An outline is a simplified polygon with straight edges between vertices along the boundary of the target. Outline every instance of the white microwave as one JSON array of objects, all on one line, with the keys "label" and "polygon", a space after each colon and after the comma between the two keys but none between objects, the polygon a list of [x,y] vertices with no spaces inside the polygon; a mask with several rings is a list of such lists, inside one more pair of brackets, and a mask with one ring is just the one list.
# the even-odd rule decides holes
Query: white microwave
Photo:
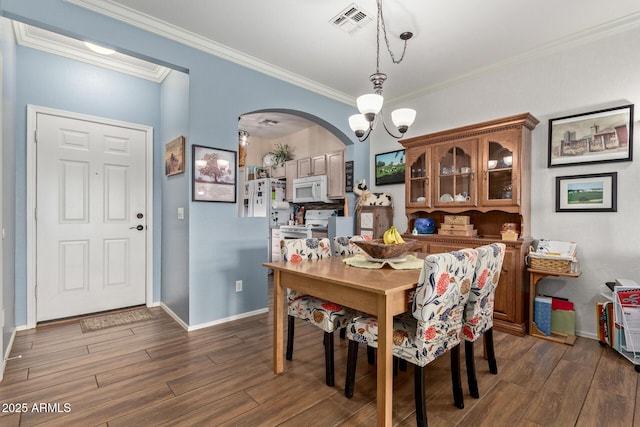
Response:
[{"label": "white microwave", "polygon": [[327,197],[327,175],[320,175],[318,176],[314,176],[295,179],[293,181],[293,203],[325,202],[326,203],[330,202]]}]

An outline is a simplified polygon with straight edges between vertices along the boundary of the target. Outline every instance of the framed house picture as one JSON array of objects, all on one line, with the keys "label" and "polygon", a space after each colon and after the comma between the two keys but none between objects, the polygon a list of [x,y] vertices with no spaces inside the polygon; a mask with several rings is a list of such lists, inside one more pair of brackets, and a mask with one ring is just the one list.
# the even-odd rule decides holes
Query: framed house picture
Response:
[{"label": "framed house picture", "polygon": [[184,173],[185,169],[185,136],[180,136],[165,145],[165,175],[168,176]]},{"label": "framed house picture", "polygon": [[556,177],[556,212],[617,212],[617,172],[607,173]]},{"label": "framed house picture", "polygon": [[236,152],[228,150],[206,147],[205,146],[193,145],[193,166],[192,201],[224,202],[231,203],[236,203],[236,187],[237,183],[236,174]]},{"label": "framed house picture", "polygon": [[375,185],[383,185],[400,183],[404,183],[405,179],[405,165],[406,167],[405,149],[377,154],[375,156]]},{"label": "framed house picture", "polygon": [[633,104],[619,107],[573,115],[549,120],[549,136],[548,167],[579,165],[590,163],[632,161],[633,123]]}]

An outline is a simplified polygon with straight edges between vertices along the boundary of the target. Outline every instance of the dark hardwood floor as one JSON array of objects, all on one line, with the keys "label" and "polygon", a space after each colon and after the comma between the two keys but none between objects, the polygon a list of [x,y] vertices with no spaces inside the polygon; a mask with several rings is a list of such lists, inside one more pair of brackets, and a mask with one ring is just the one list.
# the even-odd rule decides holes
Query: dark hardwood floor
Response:
[{"label": "dark hardwood floor", "polygon": [[[273,375],[271,350],[272,320],[269,313],[187,333],[160,308],[151,308],[154,319],[82,334],[78,320],[44,326],[17,333],[11,356],[23,356],[8,361],[4,379],[0,385],[0,426],[158,426],[375,426],[375,368],[367,363],[365,350],[359,354],[355,395],[350,400],[343,395],[347,342],[336,337],[336,387],[327,387],[324,382],[324,368],[321,330],[297,322],[294,361],[285,361],[285,374]],[[495,338],[499,375],[490,375],[479,343],[475,351],[481,398],[469,397],[463,365],[465,409],[454,408],[450,387],[449,356],[442,357],[426,368],[427,414],[432,426],[640,426],[638,375],[626,359],[595,341],[579,337],[574,347],[529,337],[518,337],[496,332]],[[393,410],[394,426],[415,426],[412,366],[395,378]]]}]

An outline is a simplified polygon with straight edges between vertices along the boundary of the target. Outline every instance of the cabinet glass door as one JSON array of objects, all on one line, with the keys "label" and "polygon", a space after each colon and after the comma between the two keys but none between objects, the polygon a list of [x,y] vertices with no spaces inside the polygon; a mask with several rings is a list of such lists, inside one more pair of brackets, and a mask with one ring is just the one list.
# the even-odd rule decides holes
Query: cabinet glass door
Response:
[{"label": "cabinet glass door", "polygon": [[477,140],[469,140],[456,143],[443,145],[437,148],[436,158],[438,163],[435,172],[437,176],[436,192],[434,202],[438,206],[460,207],[469,206],[474,206],[476,203],[475,184],[475,170],[477,146]]},{"label": "cabinet glass door", "polygon": [[420,147],[407,150],[406,154],[407,164],[405,180],[406,184],[405,204],[409,207],[429,207],[431,204],[429,188],[430,163],[429,162],[430,152],[429,148]]},{"label": "cabinet glass door", "polygon": [[421,148],[412,148],[407,150],[407,167],[405,170],[405,182],[407,183],[405,191],[405,205],[409,207],[427,207],[431,206],[431,199],[429,196],[429,176],[430,164],[429,159],[431,152],[429,148],[419,147]]},{"label": "cabinet glass door", "polygon": [[482,204],[487,205],[513,205],[517,204],[517,173],[518,167],[517,163],[518,159],[518,154],[515,148],[512,134],[505,133],[502,137],[496,135],[484,141],[484,147],[483,166],[485,170],[483,178]]}]

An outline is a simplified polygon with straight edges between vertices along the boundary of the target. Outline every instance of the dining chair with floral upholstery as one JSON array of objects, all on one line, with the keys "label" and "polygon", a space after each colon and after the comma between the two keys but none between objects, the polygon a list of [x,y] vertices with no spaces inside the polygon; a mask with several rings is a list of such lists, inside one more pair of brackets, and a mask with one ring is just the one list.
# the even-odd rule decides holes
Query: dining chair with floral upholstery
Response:
[{"label": "dining chair with floral upholstery", "polygon": [[[286,360],[292,360],[295,324],[295,318],[299,318],[316,326],[324,331],[324,342],[326,377],[326,385],[334,386],[334,331],[344,328],[349,320],[356,314],[353,310],[335,303],[287,288],[288,326]],[[331,244],[328,238],[309,238],[305,239],[287,239],[281,241],[284,261],[297,262],[326,258],[331,256]]]},{"label": "dining chair with floral upholstery", "polygon": [[493,316],[495,296],[495,292],[500,278],[506,247],[504,243],[494,243],[476,248],[478,252],[478,260],[475,272],[474,279],[464,313],[464,321],[462,335],[465,341],[465,355],[468,383],[471,397],[479,398],[478,386],[476,377],[474,357],[474,342],[484,336],[484,343],[490,372],[494,375],[498,373],[493,341]]},{"label": "dining chair with floral upholstery", "polygon": [[[414,383],[417,426],[427,426],[424,387],[424,367],[449,351],[451,358],[451,373],[454,402],[458,408],[463,407],[463,401],[459,363],[459,356],[464,307],[468,298],[475,271],[477,251],[473,249],[464,249],[454,252],[428,255],[425,259],[410,311],[394,317],[392,354],[414,365]],[[353,396],[355,385],[355,375],[358,346],[360,342],[377,349],[378,329],[377,317],[368,315],[353,318],[347,326],[347,335],[349,342],[345,394],[349,399]]]},{"label": "dining chair with floral upholstery", "polygon": [[348,255],[363,254],[365,253],[360,247],[353,243],[353,241],[371,240],[371,237],[367,235],[356,235],[354,236],[337,236],[333,237],[333,242],[334,254],[339,256]]}]

